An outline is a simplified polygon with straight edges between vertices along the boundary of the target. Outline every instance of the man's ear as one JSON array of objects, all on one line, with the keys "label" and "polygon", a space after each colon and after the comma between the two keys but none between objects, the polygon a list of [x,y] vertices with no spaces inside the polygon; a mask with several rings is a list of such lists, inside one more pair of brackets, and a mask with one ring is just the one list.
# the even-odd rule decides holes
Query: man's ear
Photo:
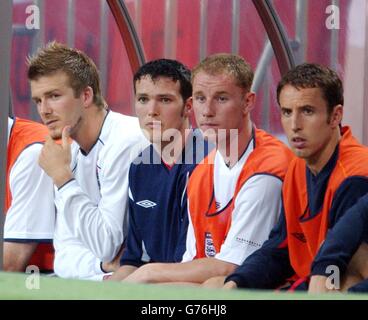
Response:
[{"label": "man's ear", "polygon": [[253,109],[255,102],[256,96],[254,92],[246,92],[243,98],[243,111],[244,113],[248,113]]},{"label": "man's ear", "polygon": [[329,123],[330,124],[332,128],[334,128],[340,125],[343,117],[343,106],[340,104],[334,107],[332,112],[330,116]]},{"label": "man's ear", "polygon": [[92,105],[94,96],[94,93],[92,87],[88,86],[82,90],[81,96],[83,103],[83,104],[86,108]]},{"label": "man's ear", "polygon": [[193,101],[192,97],[189,97],[185,102],[184,104],[183,115],[184,118],[189,118],[191,116],[193,108],[192,109],[193,105]]}]

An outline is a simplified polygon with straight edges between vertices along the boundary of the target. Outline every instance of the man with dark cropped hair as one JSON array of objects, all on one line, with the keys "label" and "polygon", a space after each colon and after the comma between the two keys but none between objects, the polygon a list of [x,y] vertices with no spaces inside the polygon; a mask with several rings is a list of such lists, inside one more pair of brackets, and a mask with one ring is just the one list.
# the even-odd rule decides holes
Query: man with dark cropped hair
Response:
[{"label": "man with dark cropped hair", "polygon": [[[282,286],[294,290],[306,290],[311,276],[311,265],[328,232],[360,197],[368,192],[368,149],[359,143],[352,135],[350,128],[341,126],[343,111],[343,89],[341,81],[335,72],[328,68],[315,64],[305,63],[294,68],[284,75],[277,88],[277,97],[281,111],[281,121],[291,148],[297,158],[290,163],[285,179],[282,192],[283,200],[282,214],[277,226],[273,229],[264,245],[252,255],[231,275],[226,280],[225,288],[238,288],[272,289]],[[312,270],[312,275],[324,275],[329,271],[324,268]]]},{"label": "man with dark cropped hair", "polygon": [[188,179],[196,165],[207,154],[208,143],[204,141],[199,130],[190,129],[189,117],[192,111],[191,97],[192,93],[192,86],[190,80],[190,70],[176,60],[160,59],[146,63],[134,74],[135,107],[140,123],[141,128],[151,143],[133,163],[130,168],[129,177],[129,219],[130,223],[126,248],[120,262],[122,266],[112,275],[111,280],[117,280],[134,281],[134,271],[145,264],[155,262],[180,262],[184,252],[188,224],[186,191]]}]

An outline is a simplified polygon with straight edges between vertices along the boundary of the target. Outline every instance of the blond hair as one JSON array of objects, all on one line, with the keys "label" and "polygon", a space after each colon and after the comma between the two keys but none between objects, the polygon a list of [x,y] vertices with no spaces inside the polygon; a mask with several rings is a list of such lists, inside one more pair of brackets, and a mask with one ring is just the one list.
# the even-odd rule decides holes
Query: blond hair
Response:
[{"label": "blond hair", "polygon": [[192,84],[196,75],[200,72],[204,72],[211,75],[217,75],[222,73],[226,73],[234,77],[236,83],[239,87],[243,88],[247,91],[249,91],[251,87],[254,75],[253,71],[250,65],[240,56],[232,54],[224,53],[220,53],[209,56],[199,63],[192,71],[192,78],[191,76]]}]

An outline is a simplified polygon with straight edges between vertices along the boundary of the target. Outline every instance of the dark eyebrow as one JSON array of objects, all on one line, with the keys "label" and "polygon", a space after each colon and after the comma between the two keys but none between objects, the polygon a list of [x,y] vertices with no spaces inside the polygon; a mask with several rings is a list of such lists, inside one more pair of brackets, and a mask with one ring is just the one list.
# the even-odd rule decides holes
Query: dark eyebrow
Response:
[{"label": "dark eyebrow", "polygon": [[280,107],[280,111],[282,112],[283,111],[289,111],[292,109],[288,107]]},{"label": "dark eyebrow", "polygon": [[170,93],[166,93],[162,94],[158,94],[158,97],[175,97],[175,95]]},{"label": "dark eyebrow", "polygon": [[[48,91],[42,94],[45,96],[48,96],[52,94],[59,89],[54,89],[49,91]],[[32,96],[31,99],[34,100],[39,99],[39,97],[36,97]]]},{"label": "dark eyebrow", "polygon": [[54,91],[58,91],[58,89],[55,89],[48,91],[43,94],[46,96],[48,96],[54,93],[56,92]]},{"label": "dark eyebrow", "polygon": [[[165,93],[161,94],[159,94],[155,97],[163,98],[164,97],[175,97],[175,95],[170,93]],[[147,97],[150,95],[146,93],[137,93],[136,96],[139,97]]]}]

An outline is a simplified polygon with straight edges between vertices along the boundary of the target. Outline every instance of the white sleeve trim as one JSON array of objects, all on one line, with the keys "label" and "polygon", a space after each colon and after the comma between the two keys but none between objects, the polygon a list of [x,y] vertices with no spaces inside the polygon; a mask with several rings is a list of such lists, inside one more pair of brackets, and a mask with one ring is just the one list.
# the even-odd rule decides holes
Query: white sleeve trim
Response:
[{"label": "white sleeve trim", "polygon": [[190,208],[189,203],[189,198],[188,200],[187,199],[188,203],[187,209],[188,217],[189,222],[188,225],[186,240],[186,250],[181,261],[184,262],[192,261],[196,255],[196,240],[193,226],[189,209]]},{"label": "white sleeve trim", "polygon": [[52,240],[53,238],[53,233],[39,233],[15,232],[7,231],[5,236],[5,232],[4,234],[4,240],[11,239],[34,240]]},{"label": "white sleeve trim", "polygon": [[130,188],[129,186],[128,196],[129,194],[129,200],[130,198],[133,202],[134,200],[134,198]]},{"label": "white sleeve trim", "polygon": [[225,241],[221,247],[220,251],[214,258],[239,265],[251,254],[262,246],[262,245],[268,238],[270,232],[276,223],[279,217],[281,209],[281,197],[282,181],[276,177],[269,175],[257,175],[252,177],[245,183],[236,197],[232,217],[231,225]]}]

